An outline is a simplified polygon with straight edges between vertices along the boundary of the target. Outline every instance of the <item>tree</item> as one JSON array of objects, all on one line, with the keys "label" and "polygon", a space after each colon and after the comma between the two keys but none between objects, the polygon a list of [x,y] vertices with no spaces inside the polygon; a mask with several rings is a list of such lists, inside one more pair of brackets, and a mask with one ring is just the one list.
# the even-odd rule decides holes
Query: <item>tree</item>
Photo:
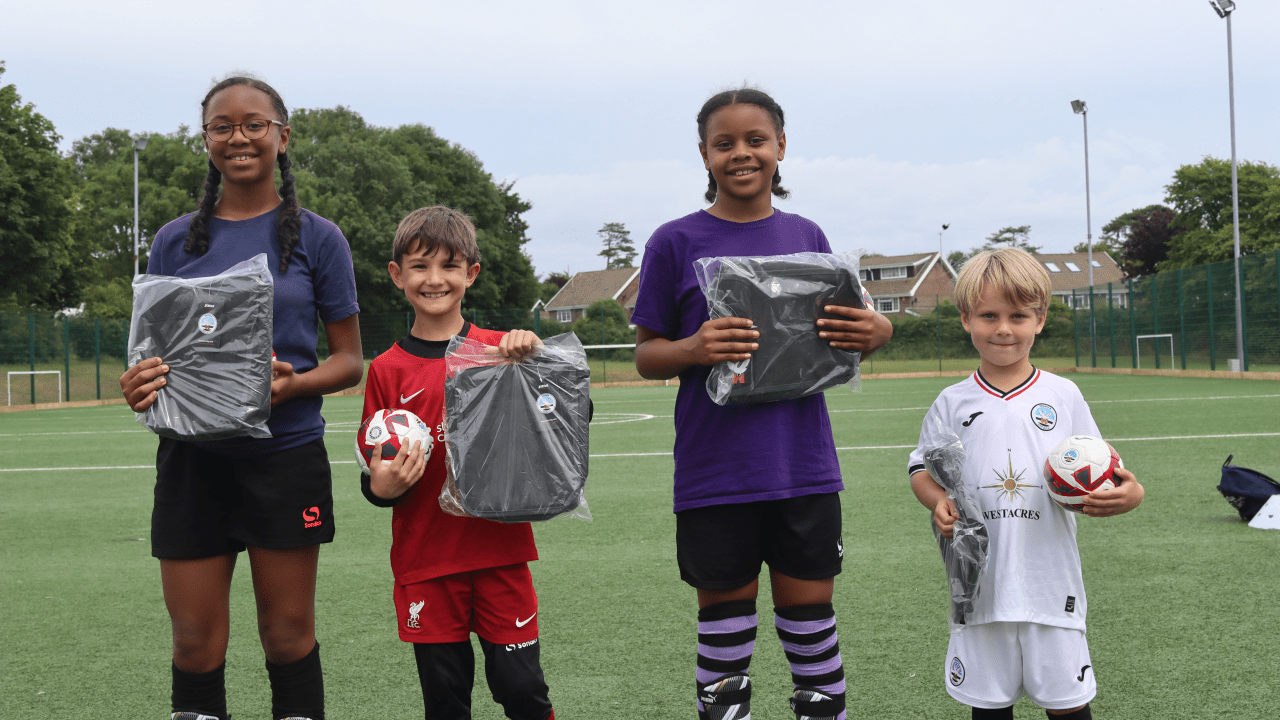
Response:
[{"label": "tree", "polygon": [[[1206,156],[1200,164],[1182,166],[1175,172],[1173,181],[1166,187],[1166,200],[1177,213],[1173,221],[1177,234],[1170,239],[1167,259],[1160,264],[1160,271],[1231,259],[1234,255],[1234,234],[1230,162]],[[1238,178],[1241,255],[1280,249],[1280,168],[1266,163],[1245,161],[1238,165]]]},{"label": "tree", "polygon": [[[56,147],[60,138],[51,122],[35,111],[31,104],[23,104],[13,84],[0,87],[0,269],[0,308],[27,311],[31,309],[57,310],[80,302],[76,274],[88,258],[87,248],[76,242],[70,230],[71,211],[67,204],[73,193],[72,173]],[[0,61],[0,78],[6,70]]]},{"label": "tree", "polygon": [[625,308],[618,301],[611,299],[602,299],[594,302],[589,305],[584,316],[574,323],[573,330],[584,345],[633,343],[635,338],[634,331],[630,330]]},{"label": "tree", "polygon": [[1127,276],[1132,277],[1154,273],[1158,264],[1166,259],[1170,242],[1177,230],[1171,225],[1176,213],[1165,205],[1155,204],[1134,210],[1117,217],[1105,225],[1102,230],[1109,244],[1119,244],[1119,250],[1113,257]]},{"label": "tree", "polygon": [[994,250],[1006,247],[1019,248],[1031,254],[1037,254],[1041,252],[1041,247],[1029,245],[1029,234],[1031,230],[1031,225],[1012,227],[1005,227],[988,236],[981,250]]},{"label": "tree", "polygon": [[631,267],[637,253],[630,238],[630,234],[623,223],[613,222],[604,225],[597,233],[603,240],[604,248],[598,255],[606,258],[606,269],[623,268]]},{"label": "tree", "polygon": [[550,301],[564,286],[569,280],[571,276],[566,272],[552,272],[547,274],[540,284],[539,298],[545,303]]},{"label": "tree", "polygon": [[521,215],[532,207],[512,190],[512,183],[495,183],[474,154],[435,135],[431,128],[421,125],[407,125],[392,129],[369,126],[356,111],[340,108],[296,111],[289,121],[293,129],[290,154],[294,162],[300,203],[339,225],[351,246],[361,309],[371,312],[401,312],[405,307],[402,293],[391,284],[386,268],[391,252],[391,242],[400,219],[417,207],[443,204],[468,213],[476,227],[482,270],[465,297],[463,311],[533,306],[540,288],[525,249],[527,225]]},{"label": "tree", "polygon": [[[82,280],[85,291],[99,302],[118,293],[105,287],[122,280],[127,287],[133,273],[134,218],[133,187],[134,156],[133,136],[128,130],[108,128],[102,132],[74,141],[69,158],[77,180],[72,234],[91,249],[93,260]],[[139,270],[145,273],[150,244],[155,233],[167,223],[196,209],[207,172],[207,159],[201,137],[184,126],[169,135],[149,134],[147,148],[139,154]]]}]

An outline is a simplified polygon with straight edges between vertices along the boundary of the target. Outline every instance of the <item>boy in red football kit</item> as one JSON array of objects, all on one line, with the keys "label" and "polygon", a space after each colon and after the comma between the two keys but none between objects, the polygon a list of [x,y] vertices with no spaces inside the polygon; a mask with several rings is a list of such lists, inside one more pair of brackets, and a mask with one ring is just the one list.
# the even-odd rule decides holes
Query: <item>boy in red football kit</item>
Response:
[{"label": "boy in red football kit", "polygon": [[427,720],[469,719],[475,662],[469,634],[476,632],[485,657],[485,674],[494,699],[503,706],[506,716],[515,720],[547,720],[554,717],[539,659],[537,600],[527,562],[538,559],[530,524],[510,524],[444,514],[438,501],[445,475],[443,408],[446,347],[455,334],[492,345],[496,354],[519,360],[541,343],[534,333],[522,329],[504,333],[477,328],[462,318],[460,303],[481,269],[474,227],[465,214],[443,207],[429,207],[410,212],[397,229],[388,273],[415,309],[415,321],[410,334],[379,356],[369,366],[362,418],[380,409],[406,409],[418,415],[433,431],[430,446],[403,447],[390,463],[374,461],[361,481],[365,497],[376,506],[393,506],[391,562],[395,580],[394,595],[400,639],[413,643]]}]

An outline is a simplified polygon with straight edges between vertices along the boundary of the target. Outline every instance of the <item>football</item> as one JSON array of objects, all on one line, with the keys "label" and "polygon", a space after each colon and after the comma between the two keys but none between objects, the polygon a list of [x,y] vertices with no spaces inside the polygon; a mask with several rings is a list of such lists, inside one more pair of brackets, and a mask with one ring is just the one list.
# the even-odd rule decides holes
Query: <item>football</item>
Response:
[{"label": "football", "polygon": [[1083,513],[1083,501],[1089,493],[1099,490],[1113,488],[1122,481],[1114,473],[1115,468],[1123,468],[1123,463],[1113,447],[1100,438],[1086,435],[1076,435],[1063,440],[1049,455],[1044,464],[1044,476],[1047,489],[1052,499],[1065,509],[1079,513]]},{"label": "football", "polygon": [[410,446],[416,441],[420,442],[424,452],[424,460],[430,460],[433,444],[432,434],[426,424],[412,412],[402,409],[384,409],[375,412],[361,424],[355,439],[355,453],[357,462],[362,472],[368,474],[376,444],[382,443],[381,461],[388,464],[396,456],[402,444]]}]

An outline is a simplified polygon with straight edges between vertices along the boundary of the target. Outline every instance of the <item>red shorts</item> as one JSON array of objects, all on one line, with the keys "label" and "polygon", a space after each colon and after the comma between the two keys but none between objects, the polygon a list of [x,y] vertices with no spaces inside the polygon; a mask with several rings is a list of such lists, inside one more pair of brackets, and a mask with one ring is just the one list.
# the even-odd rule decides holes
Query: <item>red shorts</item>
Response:
[{"label": "red shorts", "polygon": [[467,641],[472,632],[490,642],[501,645],[516,645],[538,639],[537,600],[527,562],[511,565],[448,575],[417,583],[395,586],[394,595],[400,639],[406,642],[421,643],[447,643]]}]

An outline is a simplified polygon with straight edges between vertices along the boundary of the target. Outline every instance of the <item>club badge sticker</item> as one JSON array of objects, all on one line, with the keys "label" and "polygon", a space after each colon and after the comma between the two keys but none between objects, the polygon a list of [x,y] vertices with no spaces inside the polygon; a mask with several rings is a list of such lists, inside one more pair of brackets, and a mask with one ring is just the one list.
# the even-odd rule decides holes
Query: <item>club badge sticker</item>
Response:
[{"label": "club badge sticker", "polygon": [[554,412],[556,408],[556,398],[549,393],[544,392],[536,399],[536,404],[540,412],[544,414],[550,414]]}]

